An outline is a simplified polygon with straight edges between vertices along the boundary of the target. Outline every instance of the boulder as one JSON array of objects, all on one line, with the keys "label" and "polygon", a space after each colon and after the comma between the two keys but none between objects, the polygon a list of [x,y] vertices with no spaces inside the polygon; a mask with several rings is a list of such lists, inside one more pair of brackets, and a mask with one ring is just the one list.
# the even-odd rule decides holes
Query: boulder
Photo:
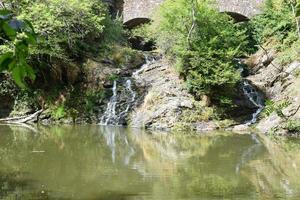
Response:
[{"label": "boulder", "polygon": [[235,132],[239,133],[240,132],[245,132],[249,130],[249,125],[245,124],[240,124],[242,125],[237,125],[233,127],[232,131]]},{"label": "boulder", "polygon": [[196,131],[199,133],[204,132],[213,131],[218,129],[218,127],[216,123],[212,121],[207,121],[209,122],[199,122],[195,124],[196,128]]},{"label": "boulder", "polygon": [[258,125],[256,127],[259,131],[263,133],[267,133],[273,129],[278,127],[283,121],[284,120],[280,117],[274,112],[275,113],[273,113],[268,117],[260,121]]},{"label": "boulder", "polygon": [[286,73],[291,74],[292,74],[298,70],[300,70],[300,62],[296,61],[295,61],[291,63],[285,70]]}]

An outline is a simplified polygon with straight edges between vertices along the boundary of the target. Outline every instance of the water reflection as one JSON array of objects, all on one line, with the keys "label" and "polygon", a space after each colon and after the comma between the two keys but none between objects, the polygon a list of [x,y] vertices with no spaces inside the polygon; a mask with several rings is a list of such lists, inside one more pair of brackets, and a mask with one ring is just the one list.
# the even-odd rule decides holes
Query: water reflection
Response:
[{"label": "water reflection", "polygon": [[240,135],[223,132],[213,133],[202,136],[198,136],[184,133],[178,134],[173,134],[146,132],[136,129],[126,129],[118,127],[84,126],[63,126],[24,128],[16,126],[0,126],[0,199],[7,199],[218,199],[222,198],[233,199],[299,199],[300,179],[300,173],[298,169],[300,158],[299,141],[279,140],[275,142],[269,138],[252,134]]}]

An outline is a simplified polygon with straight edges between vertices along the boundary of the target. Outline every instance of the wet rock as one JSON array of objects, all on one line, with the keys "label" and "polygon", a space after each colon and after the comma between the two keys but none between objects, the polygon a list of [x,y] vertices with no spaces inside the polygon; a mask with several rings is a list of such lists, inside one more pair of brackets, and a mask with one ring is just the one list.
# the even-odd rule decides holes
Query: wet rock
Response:
[{"label": "wet rock", "polygon": [[105,64],[101,62],[98,62],[90,59],[85,63],[84,67],[85,79],[86,86],[90,89],[97,90],[101,89],[105,84],[107,86],[105,87],[110,87],[111,81],[108,80],[110,76],[119,74],[122,70],[118,68],[110,63],[106,62]]},{"label": "wet rock", "polygon": [[276,56],[276,51],[272,49],[266,51],[262,49],[259,50],[259,51],[246,60],[246,63],[249,68],[250,75],[251,74],[255,74],[260,70],[265,67],[271,64],[275,58]]},{"label": "wet rock", "polygon": [[268,117],[260,121],[258,125],[256,127],[259,131],[263,133],[267,133],[271,131],[273,129],[279,126],[283,121],[284,120],[280,117],[274,112],[275,113],[273,113]]},{"label": "wet rock", "polygon": [[275,131],[277,135],[277,133],[284,133],[282,125],[287,119],[292,120],[297,120],[300,116],[300,89],[300,77],[296,75],[300,69],[300,61],[294,61],[287,65],[280,65],[275,53],[270,53],[274,50],[268,50],[271,55],[272,59],[266,60],[264,51],[260,50],[254,56],[250,57],[250,61],[248,61],[249,67],[252,71],[252,75],[248,77],[251,81],[254,84],[265,93],[266,97],[274,102],[275,105],[281,104],[283,102],[287,102],[290,104],[285,108],[280,108],[283,116],[279,116],[275,113],[266,118],[261,120],[257,126],[258,129],[264,133]]},{"label": "wet rock", "polygon": [[135,80],[137,85],[143,85],[145,89],[141,93],[141,98],[137,101],[139,102],[131,116],[130,121],[130,126],[137,127],[144,127],[154,129],[170,130],[180,119],[181,113],[186,109],[191,109],[194,107],[193,103],[194,99],[185,88],[183,82],[178,77],[172,66],[169,65],[165,60],[161,59],[144,66],[144,67],[140,72],[135,75]]},{"label": "wet rock", "polygon": [[239,125],[237,125],[233,127],[232,131],[235,132],[244,132],[249,130],[249,125],[243,124]]},{"label": "wet rock", "polygon": [[218,126],[212,121],[208,121],[210,122],[200,122],[196,123],[196,131],[199,133],[203,132],[212,131],[218,129]]},{"label": "wet rock", "polygon": [[155,49],[155,45],[153,41],[147,41],[143,38],[138,36],[133,37],[129,38],[129,40],[128,40],[131,45],[132,48],[135,49],[145,51],[151,51]]}]

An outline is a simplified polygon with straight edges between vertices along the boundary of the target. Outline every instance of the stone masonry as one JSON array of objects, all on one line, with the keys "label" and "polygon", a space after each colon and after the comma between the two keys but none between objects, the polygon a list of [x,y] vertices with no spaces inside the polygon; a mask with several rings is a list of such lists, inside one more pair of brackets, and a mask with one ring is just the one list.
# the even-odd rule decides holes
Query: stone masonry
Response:
[{"label": "stone masonry", "polygon": [[[123,19],[124,23],[130,26],[134,26],[141,22],[149,21],[154,11],[164,0],[124,0],[123,11]],[[220,12],[225,12],[233,16],[238,16],[245,19],[250,19],[254,16],[260,13],[263,0],[217,0],[217,6]]]}]

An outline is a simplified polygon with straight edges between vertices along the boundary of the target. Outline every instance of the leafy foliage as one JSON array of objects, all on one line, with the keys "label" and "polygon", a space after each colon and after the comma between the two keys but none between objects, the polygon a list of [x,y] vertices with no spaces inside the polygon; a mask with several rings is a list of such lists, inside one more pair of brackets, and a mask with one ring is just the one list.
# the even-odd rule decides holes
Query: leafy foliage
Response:
[{"label": "leafy foliage", "polygon": [[298,120],[299,121],[295,120],[288,120],[284,127],[284,128],[290,132],[300,132],[300,121]]},{"label": "leafy foliage", "polygon": [[31,21],[35,30],[40,36],[37,44],[37,48],[32,48],[30,52],[36,60],[44,59],[48,63],[52,61],[59,60],[65,63],[69,63],[80,59],[86,56],[90,56],[105,46],[104,42],[109,42],[119,40],[122,36],[122,27],[119,20],[112,20],[109,14],[107,6],[104,2],[97,0],[34,0],[30,1],[26,0],[14,0],[9,3],[14,9],[14,12],[17,13],[19,19],[23,19]]},{"label": "leafy foliage", "polygon": [[285,1],[279,0],[269,0],[265,2],[263,9],[263,13],[254,18],[252,22],[255,27],[257,40],[261,43],[263,43],[272,38],[278,42],[283,43],[286,38],[290,37],[289,34],[291,32],[295,33],[295,29],[293,17],[290,7]]},{"label": "leafy foliage", "polygon": [[254,27],[256,40],[258,40],[260,44],[277,50],[278,54],[277,58],[280,65],[286,65],[295,60],[299,60],[300,50],[300,40],[299,42],[300,35],[299,22],[300,5],[298,0],[266,0],[263,9],[263,13],[254,18],[251,22],[253,27]]},{"label": "leafy foliage", "polygon": [[[11,72],[13,78],[17,85],[22,88],[26,88],[25,78],[35,79],[35,73],[32,67],[27,63],[27,59],[29,55],[29,46],[36,44],[36,36],[32,26],[30,22],[25,20],[18,20],[14,18],[12,13],[8,10],[0,10],[0,64],[0,72],[5,71]],[[7,48],[3,48],[4,45]]]},{"label": "leafy foliage", "polygon": [[57,106],[57,107],[53,109],[51,114],[53,118],[57,120],[63,118],[67,115],[64,105],[61,105]]},{"label": "leafy foliage", "polygon": [[87,47],[88,39],[93,40],[102,34],[104,27],[104,21],[106,13],[105,6],[98,1],[94,0],[85,0],[81,1],[75,0],[69,0],[65,1],[59,0],[51,0],[47,1],[37,0],[31,1],[21,0],[18,5],[19,18],[32,21],[35,29],[42,37],[38,43],[38,49],[33,50],[33,54],[45,54],[49,56],[66,60],[73,56],[74,57],[79,56],[80,50]]},{"label": "leafy foliage", "polygon": [[276,112],[278,116],[283,117],[284,117],[283,113],[282,112],[283,109],[290,105],[290,102],[289,101],[285,101],[284,99],[284,101],[276,102],[276,103],[271,100],[267,100],[265,103],[265,107],[262,114],[263,117],[267,117],[271,115],[272,113]]},{"label": "leafy foliage", "polygon": [[150,32],[156,37],[158,46],[173,60],[175,60],[177,68],[181,74],[186,80],[189,90],[198,96],[204,93],[211,94],[221,88],[234,85],[240,78],[239,74],[235,68],[234,58],[243,56],[246,50],[247,41],[247,37],[244,30],[240,29],[239,25],[235,24],[231,18],[225,14],[221,14],[216,10],[210,7],[206,1],[198,0],[174,0],[166,0],[157,14],[153,24],[149,28]]}]

